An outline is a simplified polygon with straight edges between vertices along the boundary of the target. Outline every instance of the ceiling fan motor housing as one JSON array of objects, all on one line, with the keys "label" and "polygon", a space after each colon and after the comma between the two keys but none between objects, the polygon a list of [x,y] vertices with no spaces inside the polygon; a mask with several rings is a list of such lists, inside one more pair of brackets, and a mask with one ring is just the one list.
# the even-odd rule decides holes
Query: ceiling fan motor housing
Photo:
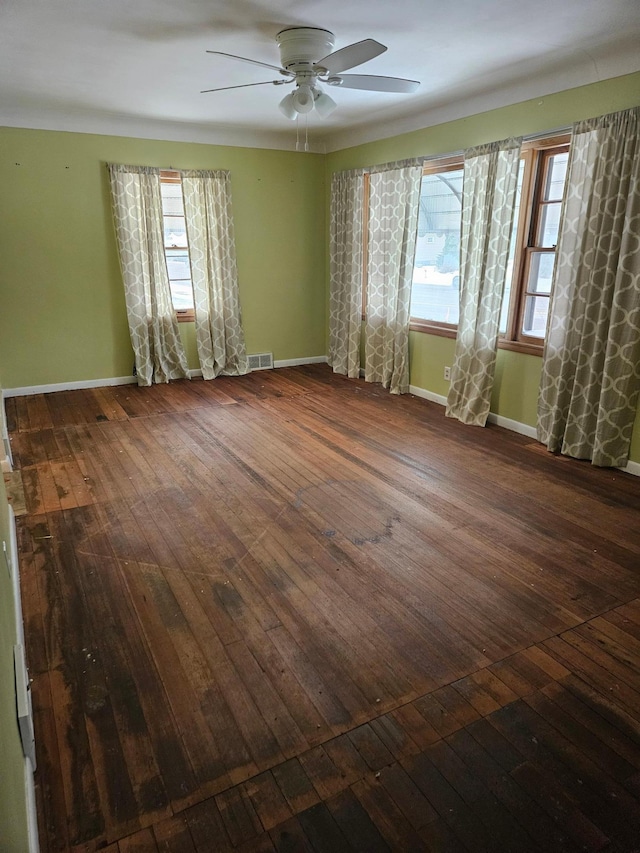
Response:
[{"label": "ceiling fan motor housing", "polygon": [[316,62],[332,52],[335,42],[333,33],[324,29],[303,27],[284,29],[276,35],[276,41],[280,50],[282,67],[294,73],[307,70]]}]

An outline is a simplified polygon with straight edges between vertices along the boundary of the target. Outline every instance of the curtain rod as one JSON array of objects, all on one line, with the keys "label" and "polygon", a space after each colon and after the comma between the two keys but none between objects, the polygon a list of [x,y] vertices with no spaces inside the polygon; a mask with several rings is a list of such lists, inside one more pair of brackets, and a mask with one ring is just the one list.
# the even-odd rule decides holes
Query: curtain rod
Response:
[{"label": "curtain rod", "polygon": [[[570,133],[573,128],[569,125],[522,136],[523,143],[527,142],[531,142],[562,134]],[[460,149],[455,151],[430,155],[426,155],[421,158],[425,162],[462,156],[464,153],[464,149]]]},{"label": "curtain rod", "polygon": [[573,129],[573,125],[568,125],[530,135],[523,136],[523,142],[536,141],[536,140],[563,134],[570,133]]}]

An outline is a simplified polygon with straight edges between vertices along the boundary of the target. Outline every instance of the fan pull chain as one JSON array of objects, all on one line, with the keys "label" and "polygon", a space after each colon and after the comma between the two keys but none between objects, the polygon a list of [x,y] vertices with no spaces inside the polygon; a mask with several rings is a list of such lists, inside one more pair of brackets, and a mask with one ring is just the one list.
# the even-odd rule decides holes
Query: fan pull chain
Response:
[{"label": "fan pull chain", "polygon": [[308,135],[308,114],[305,114],[305,143],[304,148],[305,152],[309,152]]},{"label": "fan pull chain", "polygon": [[300,114],[296,115],[296,152],[300,151],[299,150],[299,115]]}]

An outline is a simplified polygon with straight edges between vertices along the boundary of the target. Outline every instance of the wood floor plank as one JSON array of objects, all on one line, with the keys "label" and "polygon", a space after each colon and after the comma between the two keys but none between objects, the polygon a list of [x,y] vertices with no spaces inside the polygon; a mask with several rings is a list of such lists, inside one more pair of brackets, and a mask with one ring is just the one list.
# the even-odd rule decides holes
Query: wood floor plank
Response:
[{"label": "wood floor plank", "polygon": [[369,724],[373,730],[395,759],[400,759],[416,753],[420,748],[416,742],[409,734],[405,727],[400,723],[399,719],[390,714],[386,714],[373,720]]},{"label": "wood floor plank", "polygon": [[44,394],[36,394],[26,398],[28,415],[29,415],[29,425],[31,430],[40,430],[50,428],[53,426]]},{"label": "wood floor plank", "polygon": [[483,669],[455,682],[452,687],[464,697],[468,702],[481,716],[485,716],[517,699],[517,695],[490,669]]},{"label": "wood floor plank", "polygon": [[370,725],[365,724],[350,731],[348,737],[356,748],[370,769],[376,771],[393,762],[393,757],[387,748],[377,735]]},{"label": "wood floor plank", "polygon": [[254,702],[258,704],[261,714],[278,745],[280,752],[287,758],[298,754],[308,748],[309,744],[279,694],[273,687],[269,678],[261,668],[258,662],[244,642],[230,644],[227,648],[229,656]]},{"label": "wood floor plank", "polygon": [[529,837],[526,843],[531,846],[533,838],[542,850],[559,853],[565,853],[575,848],[570,839],[523,789],[504,771],[493,755],[482,747],[469,732],[462,730],[447,738],[447,744],[452,748],[473,774],[508,810],[527,832]]},{"label": "wood floor plank", "polygon": [[392,850],[398,850],[427,851],[426,846],[405,815],[385,789],[376,779],[366,778],[352,785],[351,789],[360,803],[367,812],[381,835]]},{"label": "wood floor plank", "polygon": [[195,853],[196,849],[194,845],[188,825],[184,815],[180,815],[171,817],[153,824],[153,833],[157,847],[159,853]]},{"label": "wood floor plank", "polygon": [[561,663],[572,670],[572,676],[577,675],[583,681],[620,706],[623,711],[637,717],[640,707],[640,692],[636,691],[624,681],[620,681],[609,669],[609,659],[601,659],[605,666],[594,660],[574,645],[558,637],[543,642],[543,648],[550,653]]},{"label": "wood floor plank", "polygon": [[262,825],[245,785],[238,785],[216,796],[215,800],[227,832],[233,846],[237,848],[241,843],[248,842],[262,834]]},{"label": "wood floor plank", "polygon": [[300,813],[297,818],[307,838],[318,853],[350,853],[353,849],[342,832],[339,825],[334,819],[324,803],[320,803]]},{"label": "wood floor plank", "polygon": [[488,833],[479,818],[469,809],[464,800],[441,774],[424,753],[401,761],[402,766],[436,811],[447,824],[451,831],[468,851],[480,851],[491,850],[490,832]]},{"label": "wood floor plank", "polygon": [[302,767],[321,799],[325,799],[347,787],[346,777],[334,763],[322,746],[318,746],[300,755],[299,760]]},{"label": "wood floor plank", "polygon": [[292,815],[291,809],[288,805],[285,798],[274,777],[272,772],[268,771],[255,777],[244,784],[244,788],[251,801],[264,829],[268,831],[279,824],[289,819]]},{"label": "wood floor plank", "polygon": [[441,741],[428,749],[427,754],[429,759],[456,792],[464,800],[470,811],[486,826],[486,831],[498,848],[527,850],[533,852],[536,847],[521,825],[478,777],[451,748],[448,742]]},{"label": "wood floor plank", "polygon": [[233,847],[228,835],[221,815],[215,800],[210,798],[184,811],[184,817],[187,823],[197,853],[210,853],[213,844],[217,845],[215,849],[221,853],[231,851]]},{"label": "wood floor plank", "polygon": [[158,853],[158,847],[152,832],[150,829],[143,829],[138,832],[125,838],[121,838],[118,843],[119,853]]},{"label": "wood floor plank", "polygon": [[622,757],[597,735],[579,723],[575,716],[566,713],[560,706],[550,702],[548,698],[541,694],[534,694],[527,697],[525,701],[542,717],[549,722],[571,743],[583,753],[588,754],[589,758],[606,773],[624,786],[624,782],[639,770],[640,766],[635,766]]},{"label": "wood floor plank", "polygon": [[310,807],[319,801],[318,795],[310,778],[305,771],[299,760],[295,758],[274,767],[273,772],[274,777],[293,813],[296,814]]},{"label": "wood floor plank", "polygon": [[5,408],[6,422],[7,429],[10,434],[18,431],[18,425],[17,406],[19,397],[8,397],[2,400]]},{"label": "wood floor plank", "polygon": [[437,813],[415,784],[406,773],[400,764],[394,763],[385,767],[380,771],[379,780],[381,784],[414,828],[419,831],[429,823],[438,819]]},{"label": "wood floor plank", "polygon": [[[166,691],[193,769],[200,784],[223,777],[226,770],[220,759],[215,739],[215,716],[209,715],[206,703],[206,679],[212,677],[209,670],[202,676],[202,669],[185,672],[180,654],[160,615],[154,608],[149,586],[143,580],[143,573],[136,564],[127,562],[122,568],[123,579],[142,625],[146,640]],[[250,761],[244,763],[241,756],[239,760],[245,768]],[[193,690],[200,691],[200,699]]]},{"label": "wood floor plank", "polygon": [[561,784],[566,794],[572,798],[581,812],[608,838],[619,833],[622,840],[638,837],[639,806],[631,796],[609,776],[601,771],[590,759],[566,740],[559,732],[540,716],[529,710],[527,705],[521,702],[496,713],[492,719],[502,726],[512,740],[528,759],[542,768]]},{"label": "wood floor plank", "polygon": [[354,850],[365,850],[371,853],[390,853],[391,849],[371,819],[368,812],[349,788],[326,800],[326,805],[343,834]]},{"label": "wood floor plank", "polygon": [[568,848],[572,846],[579,850],[594,851],[607,850],[610,846],[610,838],[584,814],[555,780],[549,778],[530,762],[524,762],[513,771],[513,777],[522,789],[566,832],[569,837]]},{"label": "wood floor plank", "polygon": [[[104,602],[105,611],[108,615],[103,626],[103,634],[99,639],[104,658],[110,660],[116,690],[125,687],[126,705],[132,704],[132,718],[126,728],[140,730],[142,713],[157,765],[161,771],[164,788],[172,801],[180,801],[196,789],[196,779],[183,747],[174,715],[140,627],[134,605],[127,597],[123,597],[118,564],[115,558],[99,559],[92,554],[85,577],[88,593],[92,600]],[[89,539],[89,529],[99,521],[91,508],[85,508],[82,514],[85,534]]]},{"label": "wood floor plank", "polygon": [[401,707],[392,712],[389,716],[405,731],[412,741],[422,748],[426,747],[440,739],[441,735],[425,717],[420,712],[413,703]]},{"label": "wood floor plank", "polygon": [[34,676],[32,683],[32,695],[34,714],[34,725],[40,736],[36,740],[36,751],[37,769],[35,777],[35,784],[38,807],[38,827],[41,850],[45,853],[69,849],[69,840],[67,824],[68,810],[64,793],[64,782],[62,776],[62,761],[60,757],[49,675],[45,672]]},{"label": "wood floor plank", "polygon": [[[542,693],[561,707],[577,721],[599,737],[600,741],[608,745],[629,762],[635,768],[640,767],[640,727],[626,733],[612,723],[610,715],[603,713],[603,706],[598,702],[590,701],[584,690],[580,697],[570,690],[566,683],[562,685],[554,683],[543,689]],[[624,723],[617,714],[614,721],[624,729]]]},{"label": "wood floor plank", "polygon": [[287,821],[279,825],[270,831],[270,836],[277,853],[313,853],[314,849],[298,820],[297,817],[292,817]]},{"label": "wood floor plank", "polygon": [[[353,740],[353,732],[348,735],[345,734],[332,739],[323,745],[324,750],[334,765],[339,770],[347,785],[366,775],[370,769],[370,765],[365,758],[363,753],[366,753],[366,745],[362,739],[357,737]],[[357,747],[358,743],[365,747],[363,751]],[[375,735],[375,731],[371,730],[371,734]],[[385,750],[384,743],[380,741]],[[373,752],[369,749],[375,755],[375,747]]]}]

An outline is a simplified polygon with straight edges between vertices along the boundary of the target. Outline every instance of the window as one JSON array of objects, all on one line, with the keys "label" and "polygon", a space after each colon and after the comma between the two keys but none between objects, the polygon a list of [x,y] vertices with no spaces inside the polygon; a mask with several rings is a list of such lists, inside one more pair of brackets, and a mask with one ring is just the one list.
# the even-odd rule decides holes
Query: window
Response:
[{"label": "window", "polygon": [[567,169],[569,144],[562,139],[528,146],[523,153],[523,183],[518,223],[514,227],[516,246],[511,287],[505,297],[508,313],[502,308],[507,320],[501,327],[505,346],[539,352],[545,336],[549,307],[562,201]]},{"label": "window", "polygon": [[460,159],[450,162],[440,162],[426,167],[422,181],[410,313],[413,320],[417,320],[430,325],[436,323],[454,330],[458,322],[459,301],[458,297],[463,167]]},{"label": "window", "polygon": [[[515,216],[500,323],[500,347],[535,353],[541,352],[547,322],[560,212],[568,159],[569,137],[525,143],[519,173]],[[462,157],[430,162],[425,168],[422,182],[411,305],[411,328],[454,337],[457,329],[463,166]]]},{"label": "window", "polygon": [[189,253],[180,176],[177,172],[161,171],[161,188],[163,215],[164,241],[165,254],[173,304],[179,321],[189,321],[194,319],[194,306]]}]

